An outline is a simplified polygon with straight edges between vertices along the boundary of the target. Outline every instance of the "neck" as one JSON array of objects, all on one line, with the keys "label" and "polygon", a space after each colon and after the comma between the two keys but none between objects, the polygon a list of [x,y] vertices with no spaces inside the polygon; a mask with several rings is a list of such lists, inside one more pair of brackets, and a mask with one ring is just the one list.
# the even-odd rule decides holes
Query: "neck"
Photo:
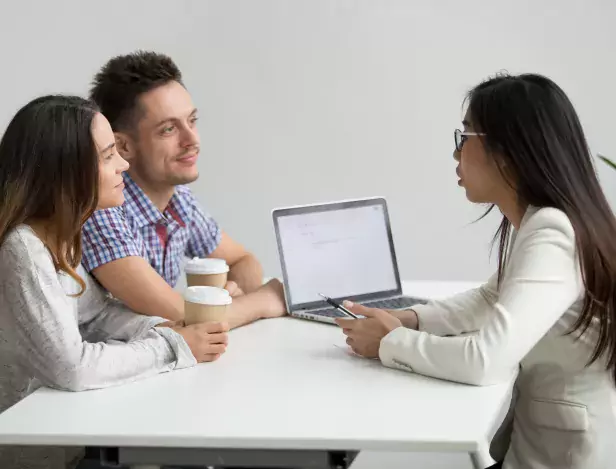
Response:
[{"label": "neck", "polygon": [[523,217],[528,207],[528,204],[520,204],[515,194],[507,196],[509,197],[504,197],[502,201],[495,203],[499,208],[501,212],[509,221],[513,226],[518,231]]},{"label": "neck", "polygon": [[130,176],[139,186],[152,202],[161,212],[164,212],[168,205],[173,195],[175,190],[174,186],[159,186],[147,182],[137,174],[129,171]]}]

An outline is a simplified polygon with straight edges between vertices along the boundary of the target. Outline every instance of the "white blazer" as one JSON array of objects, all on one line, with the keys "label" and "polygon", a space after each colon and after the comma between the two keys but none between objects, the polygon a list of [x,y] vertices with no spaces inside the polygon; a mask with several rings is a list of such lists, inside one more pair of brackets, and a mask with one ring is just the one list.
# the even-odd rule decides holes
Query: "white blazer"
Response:
[{"label": "white blazer", "polygon": [[504,461],[504,469],[607,469],[616,468],[616,388],[603,358],[586,367],[596,342],[598,324],[594,321],[584,335],[566,334],[581,312],[584,293],[572,225],[564,212],[551,208],[538,209],[530,207],[513,239],[500,288],[495,275],[483,286],[448,299],[414,307],[419,319],[419,331],[397,328],[382,339],[379,354],[384,365],[443,379],[478,385],[488,385],[508,379],[518,370],[511,409],[491,445],[492,458]]}]

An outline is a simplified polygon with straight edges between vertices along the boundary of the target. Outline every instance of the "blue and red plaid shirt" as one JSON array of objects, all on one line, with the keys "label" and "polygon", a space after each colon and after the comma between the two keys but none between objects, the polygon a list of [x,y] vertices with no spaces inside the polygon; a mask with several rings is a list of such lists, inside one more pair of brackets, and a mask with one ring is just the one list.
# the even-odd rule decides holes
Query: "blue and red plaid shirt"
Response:
[{"label": "blue and red plaid shirt", "polygon": [[82,234],[83,244],[83,254],[82,263],[87,271],[91,271],[100,266],[112,261],[129,256],[139,256],[145,258],[149,263],[171,286],[175,286],[180,275],[183,257],[207,257],[215,250],[221,240],[221,231],[217,223],[201,209],[189,188],[185,186],[178,186],[163,214],[136,183],[124,172],[125,190],[124,188],[125,202],[121,207],[99,210],[85,223]]}]

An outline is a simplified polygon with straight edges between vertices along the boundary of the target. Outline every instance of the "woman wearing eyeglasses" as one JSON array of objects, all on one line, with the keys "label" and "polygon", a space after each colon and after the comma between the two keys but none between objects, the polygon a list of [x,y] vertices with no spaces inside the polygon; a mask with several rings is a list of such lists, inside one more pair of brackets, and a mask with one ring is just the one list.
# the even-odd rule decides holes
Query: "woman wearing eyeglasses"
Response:
[{"label": "woman wearing eyeglasses", "polygon": [[480,288],[403,312],[390,312],[346,303],[350,310],[367,318],[358,320],[337,320],[354,351],[367,357],[379,357],[384,365],[434,377],[476,385],[487,385],[506,380],[518,370],[511,410],[491,446],[492,455],[505,469],[606,469],[614,467],[616,428],[616,222],[598,182],[582,127],[570,101],[559,87],[546,77],[530,75],[500,76],[480,84],[470,92],[463,131],[455,131],[455,158],[459,180],[470,202],[488,204],[499,209],[504,216],[499,228],[499,262],[497,272]]}]

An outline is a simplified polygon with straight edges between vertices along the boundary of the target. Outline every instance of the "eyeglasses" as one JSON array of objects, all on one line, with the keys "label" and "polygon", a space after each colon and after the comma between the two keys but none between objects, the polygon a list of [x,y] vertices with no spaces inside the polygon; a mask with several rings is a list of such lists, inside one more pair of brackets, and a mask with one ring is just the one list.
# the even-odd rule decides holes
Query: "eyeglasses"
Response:
[{"label": "eyeglasses", "polygon": [[469,136],[485,136],[485,133],[467,132],[463,132],[457,128],[454,132],[455,149],[460,152],[465,142]]}]

